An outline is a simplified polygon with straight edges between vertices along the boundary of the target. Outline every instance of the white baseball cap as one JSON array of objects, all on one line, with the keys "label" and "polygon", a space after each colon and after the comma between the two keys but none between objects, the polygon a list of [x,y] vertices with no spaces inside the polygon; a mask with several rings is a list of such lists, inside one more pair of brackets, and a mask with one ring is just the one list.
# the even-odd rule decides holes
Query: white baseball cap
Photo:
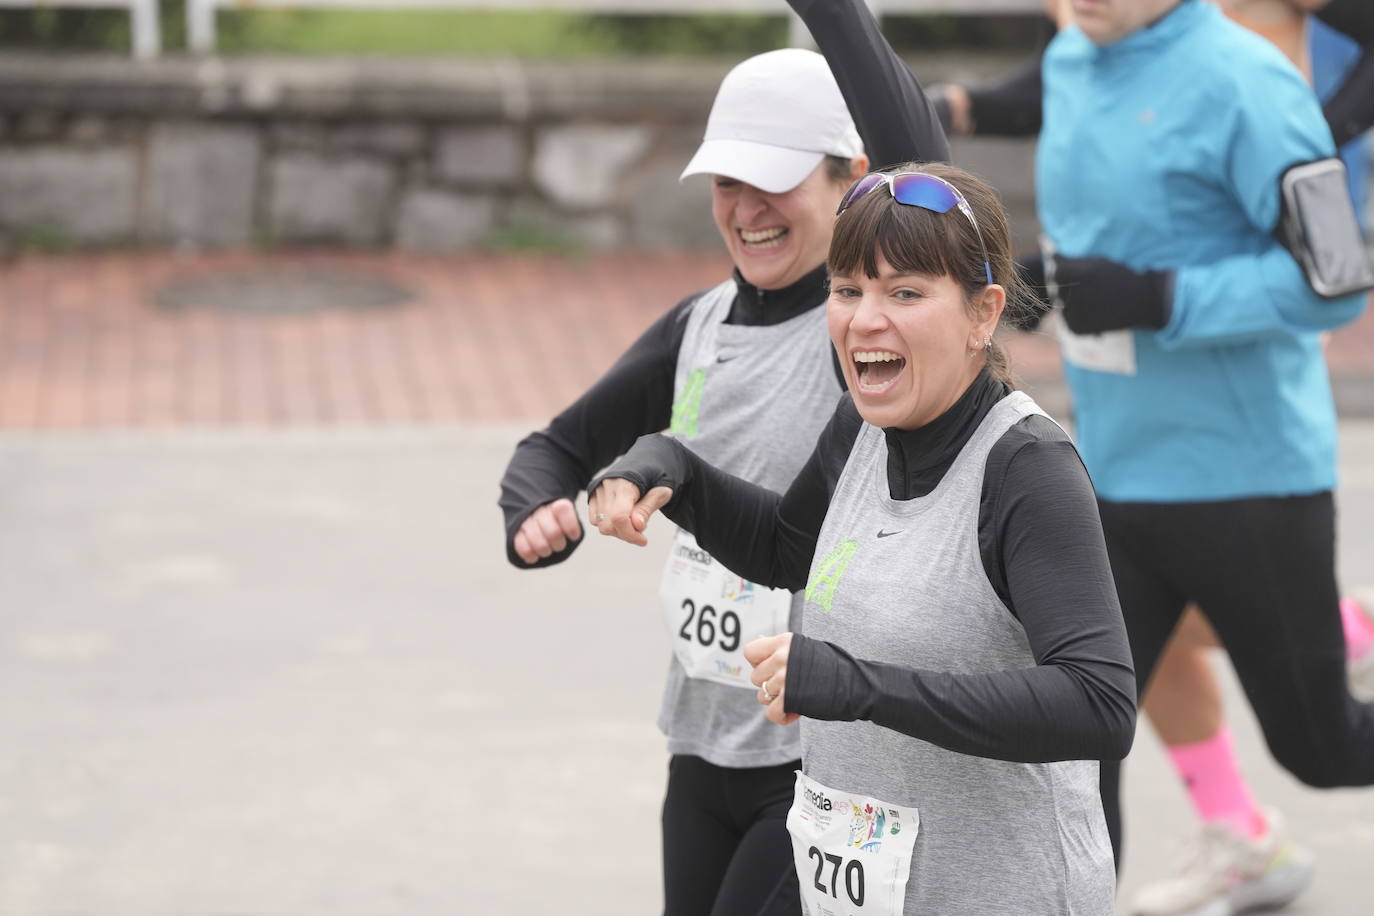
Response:
[{"label": "white baseball cap", "polygon": [[709,115],[704,140],[680,177],[706,173],[727,176],[771,193],[783,193],[799,185],[827,154],[849,159],[862,153],[862,142],[825,58],[815,51],[791,48],[756,55],[735,66],[723,79]]}]

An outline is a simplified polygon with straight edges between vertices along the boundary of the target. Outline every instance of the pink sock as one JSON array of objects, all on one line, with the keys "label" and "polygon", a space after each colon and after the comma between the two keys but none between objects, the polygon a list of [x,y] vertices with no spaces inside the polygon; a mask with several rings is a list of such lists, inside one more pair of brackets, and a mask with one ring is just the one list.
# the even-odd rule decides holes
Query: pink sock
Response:
[{"label": "pink sock", "polygon": [[1345,598],[1340,603],[1340,610],[1347,648],[1347,658],[1352,661],[1362,658],[1374,644],[1374,622],[1364,613],[1359,602],[1353,598]]},{"label": "pink sock", "polygon": [[1214,737],[1195,743],[1171,746],[1167,749],[1176,771],[1183,780],[1198,815],[1207,823],[1221,821],[1241,835],[1253,838],[1261,836],[1267,828],[1263,815],[1256,805],[1239,770],[1228,729],[1223,726]]}]

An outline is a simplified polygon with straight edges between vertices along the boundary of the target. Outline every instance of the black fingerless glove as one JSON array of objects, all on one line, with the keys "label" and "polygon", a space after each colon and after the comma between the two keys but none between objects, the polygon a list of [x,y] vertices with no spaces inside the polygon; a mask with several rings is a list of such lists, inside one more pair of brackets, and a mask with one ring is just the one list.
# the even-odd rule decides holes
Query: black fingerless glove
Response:
[{"label": "black fingerless glove", "polygon": [[674,491],[674,500],[667,505],[672,506],[683,482],[690,477],[691,466],[683,446],[676,440],[660,434],[649,434],[639,438],[627,453],[622,456],[587,486],[589,497],[603,481],[609,478],[624,478],[638,487],[642,495],[657,486],[666,486]]}]

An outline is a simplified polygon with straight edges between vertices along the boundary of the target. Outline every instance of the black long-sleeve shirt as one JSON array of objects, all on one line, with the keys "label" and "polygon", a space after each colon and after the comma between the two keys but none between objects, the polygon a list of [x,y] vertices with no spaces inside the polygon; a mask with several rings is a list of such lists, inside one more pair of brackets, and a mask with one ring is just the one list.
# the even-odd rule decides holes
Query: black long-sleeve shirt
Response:
[{"label": "black long-sleeve shirt", "polygon": [[[533,564],[525,564],[514,551],[514,536],[532,511],[555,500],[576,497],[597,470],[630,447],[637,437],[664,429],[670,421],[676,359],[684,336],[686,315],[701,293],[690,295],[653,324],[590,389],[556,417],[548,427],[525,438],[518,445],[501,482],[500,506],[503,512],[508,560],[519,568],[550,566],[569,557],[581,540]],[[874,167],[912,160],[948,160],[945,134],[918,81],[887,43],[863,0],[788,0],[808,26],[831,67]],[[727,322],[732,324],[767,325],[781,323],[826,300],[825,265],[819,266],[784,290],[760,290],[734,274],[739,290]]]},{"label": "black long-sleeve shirt", "polygon": [[1323,111],[1338,148],[1374,126],[1374,3],[1369,0],[1332,0],[1314,13],[1318,19],[1362,46],[1362,55],[1347,74],[1338,88],[1324,103]]},{"label": "black long-sleeve shirt", "polygon": [[[1066,759],[1119,759],[1129,750],[1134,730],[1136,683],[1090,480],[1071,442],[1055,423],[1033,415],[1013,426],[993,447],[987,459],[977,525],[981,563],[995,591],[1026,632],[1037,668],[973,677],[907,669],[854,658],[831,644],[796,634],[791,645],[786,686],[786,710],[820,720],[864,719],[962,753],[1026,762]],[[825,515],[863,420],[845,394],[800,475],[782,496],[705,465],[681,443],[661,436],[645,436],[605,475],[626,478],[644,490],[663,484],[674,490],[664,514],[694,534],[702,547],[739,575],[764,585],[803,589]],[[889,494],[900,501],[931,493],[982,420],[1009,389],[984,372],[943,416],[916,430],[887,429]]]},{"label": "black long-sleeve shirt", "polygon": [[883,37],[880,27],[861,0],[787,0],[795,12],[805,22],[818,47],[827,60],[863,142],[873,170],[913,160],[949,161],[948,143],[937,114],[914,75]]},{"label": "black long-sleeve shirt", "polygon": [[[536,508],[558,499],[575,497],[597,471],[630,447],[639,436],[667,428],[671,416],[675,371],[690,309],[702,293],[689,295],[652,324],[597,382],[542,430],[530,434],[518,444],[501,482],[500,506],[504,512],[508,560],[517,567],[538,568],[565,561],[581,541],[570,541],[564,549],[528,565],[514,552],[513,539],[520,526]],[[728,321],[739,325],[770,325],[786,321],[814,307],[826,298],[827,275],[821,265],[793,284],[778,290],[760,290],[734,272],[738,290]]]},{"label": "black long-sleeve shirt", "polygon": [[1043,104],[1042,61],[1038,58],[1024,66],[998,79],[966,88],[969,98],[975,133],[982,136],[1024,137],[1037,135],[1041,129]]}]

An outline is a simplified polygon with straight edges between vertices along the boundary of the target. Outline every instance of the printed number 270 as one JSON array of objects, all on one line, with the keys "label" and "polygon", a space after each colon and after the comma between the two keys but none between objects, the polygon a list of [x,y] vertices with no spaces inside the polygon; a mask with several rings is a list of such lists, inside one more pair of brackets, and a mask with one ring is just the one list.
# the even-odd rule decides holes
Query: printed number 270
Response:
[{"label": "printed number 270", "polygon": [[[813,883],[818,890],[838,899],[838,882],[840,866],[845,862],[841,856],[823,852],[813,845],[809,850],[809,857],[816,859],[817,863]],[[849,899],[855,907],[863,907],[865,897],[864,874],[861,861],[851,859],[844,867],[844,888]],[[828,861],[831,865],[830,883],[828,889],[822,880],[824,867]]]},{"label": "printed number 270", "polygon": [[[702,605],[699,616],[695,606],[691,599],[684,599],[682,606],[688,613],[678,634],[683,640],[693,641],[692,622],[696,619],[695,640],[704,646],[709,646],[716,641],[716,611],[711,605]],[[740,620],[734,612],[726,610],[719,618],[721,639],[719,644],[721,649],[728,652],[737,649],[740,643]]]}]

